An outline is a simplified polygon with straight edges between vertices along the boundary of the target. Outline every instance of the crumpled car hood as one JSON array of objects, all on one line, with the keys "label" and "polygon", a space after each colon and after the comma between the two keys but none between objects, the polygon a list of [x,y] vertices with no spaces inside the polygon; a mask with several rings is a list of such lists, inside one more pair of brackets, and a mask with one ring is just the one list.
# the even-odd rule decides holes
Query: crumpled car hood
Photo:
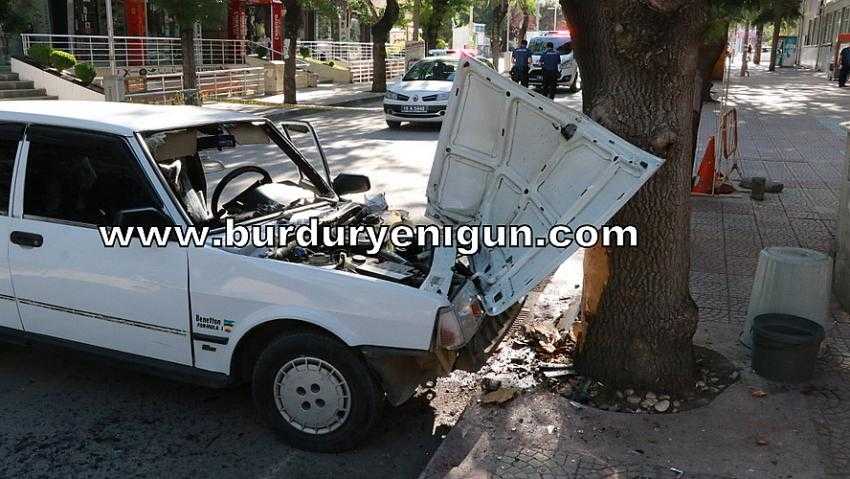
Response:
[{"label": "crumpled car hood", "polygon": [[[579,112],[553,102],[501,76],[483,63],[468,58],[461,61],[451,94],[427,188],[428,202],[426,216],[439,223],[453,225],[531,225],[535,238],[546,237],[553,224],[568,225],[574,230],[582,225],[603,226],[663,164],[662,160],[628,143]],[[482,249],[470,257],[473,270],[478,276],[483,305],[487,313],[493,315],[501,313],[528,293],[549,275],[578,248],[574,243],[569,247],[511,247]]]}]

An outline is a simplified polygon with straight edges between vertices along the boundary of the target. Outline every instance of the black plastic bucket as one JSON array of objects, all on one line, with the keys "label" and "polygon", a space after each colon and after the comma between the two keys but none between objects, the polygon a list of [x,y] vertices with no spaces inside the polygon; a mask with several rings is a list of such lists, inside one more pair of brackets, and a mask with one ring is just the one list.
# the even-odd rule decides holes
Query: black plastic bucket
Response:
[{"label": "black plastic bucket", "polygon": [[802,317],[784,314],[762,314],[754,318],[752,329],[753,347],[752,366],[756,373],[767,379],[784,382],[801,382],[810,379],[813,375],[821,342],[825,336],[823,326]]}]

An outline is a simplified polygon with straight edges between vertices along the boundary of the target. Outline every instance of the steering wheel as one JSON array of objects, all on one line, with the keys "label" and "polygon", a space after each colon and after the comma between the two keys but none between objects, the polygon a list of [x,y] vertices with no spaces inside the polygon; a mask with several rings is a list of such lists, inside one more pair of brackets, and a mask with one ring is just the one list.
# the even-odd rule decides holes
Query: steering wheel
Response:
[{"label": "steering wheel", "polygon": [[219,209],[219,203],[221,194],[230,182],[241,175],[249,173],[256,173],[262,175],[262,179],[259,184],[261,185],[268,184],[273,182],[271,175],[263,168],[253,165],[246,165],[233,170],[224,176],[217,185],[212,195],[211,202],[212,215],[216,220],[220,220],[225,211]]}]

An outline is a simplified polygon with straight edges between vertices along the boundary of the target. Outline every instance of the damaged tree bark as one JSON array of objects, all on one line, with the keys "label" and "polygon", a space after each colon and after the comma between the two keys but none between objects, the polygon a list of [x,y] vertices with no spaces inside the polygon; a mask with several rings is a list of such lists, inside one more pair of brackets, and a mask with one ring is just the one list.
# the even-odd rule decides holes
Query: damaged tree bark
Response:
[{"label": "damaged tree bark", "polygon": [[643,387],[658,391],[681,391],[693,387],[694,367],[692,340],[697,324],[697,309],[689,291],[689,198],[693,144],[692,126],[697,64],[695,52],[700,47],[709,23],[709,5],[693,0],[587,2],[580,0],[560,0],[573,34],[574,45],[583,81],[583,109],[591,117],[631,143],[666,159],[666,164],[612,220],[612,224],[637,226],[640,246],[635,248],[595,248],[585,251],[582,315],[587,327],[577,358],[581,372],[614,387]]}]

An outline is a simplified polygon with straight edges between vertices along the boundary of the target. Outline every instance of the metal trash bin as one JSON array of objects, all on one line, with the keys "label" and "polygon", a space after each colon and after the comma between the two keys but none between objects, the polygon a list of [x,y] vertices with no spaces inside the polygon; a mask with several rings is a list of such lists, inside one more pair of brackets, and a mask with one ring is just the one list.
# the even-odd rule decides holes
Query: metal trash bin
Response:
[{"label": "metal trash bin", "polygon": [[751,330],[753,326],[753,319],[761,314],[778,313],[798,316],[820,324],[826,333],[829,333],[831,324],[829,311],[831,286],[832,264],[831,257],[823,253],[807,249],[790,247],[768,247],[761,251],[752,290],[746,319],[740,341],[748,348],[752,348]]}]

